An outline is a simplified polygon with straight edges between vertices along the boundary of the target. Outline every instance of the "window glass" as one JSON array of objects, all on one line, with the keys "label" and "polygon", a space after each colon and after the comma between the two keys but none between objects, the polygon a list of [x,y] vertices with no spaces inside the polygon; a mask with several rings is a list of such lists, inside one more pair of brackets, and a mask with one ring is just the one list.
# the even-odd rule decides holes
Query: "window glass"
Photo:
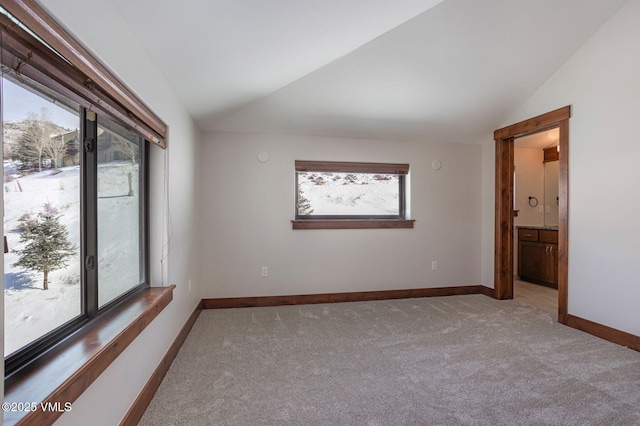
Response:
[{"label": "window glass", "polygon": [[98,116],[98,142],[97,146],[98,168],[97,188],[98,192],[98,306],[102,307],[125,292],[137,286],[143,281],[140,208],[141,194],[141,149],[143,142],[141,137],[108,119]]},{"label": "window glass", "polygon": [[78,105],[21,76],[18,78],[2,78],[3,173],[4,211],[4,234],[6,241],[4,260],[4,291],[5,357],[81,314],[80,209],[79,110]]},{"label": "window glass", "polygon": [[400,176],[396,174],[372,173],[316,172],[297,172],[298,186],[297,215],[305,217],[320,216],[400,216]]}]

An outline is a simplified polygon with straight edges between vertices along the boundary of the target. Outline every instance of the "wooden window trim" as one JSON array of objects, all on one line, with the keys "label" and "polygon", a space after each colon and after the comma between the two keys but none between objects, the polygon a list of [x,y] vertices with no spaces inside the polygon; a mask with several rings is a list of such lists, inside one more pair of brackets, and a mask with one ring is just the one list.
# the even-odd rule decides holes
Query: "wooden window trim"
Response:
[{"label": "wooden window trim", "polygon": [[[5,403],[35,403],[35,411],[4,411],[4,425],[22,424],[21,425],[51,424],[64,413],[65,403],[73,403],[153,320],[172,301],[175,284],[167,287],[148,287],[107,314],[101,317],[32,363],[28,369],[18,371],[5,381]],[[40,402],[59,403],[57,411],[41,411]]]},{"label": "wooden window trim", "polygon": [[[298,188],[298,173],[328,172],[335,173],[392,174],[399,175],[400,194],[398,215],[365,217],[353,215],[326,215],[304,216],[298,215],[297,210],[295,219],[291,221],[293,230],[308,229],[382,229],[413,228],[414,220],[406,219],[406,188],[405,177],[409,171],[409,164],[393,163],[334,162],[320,161],[305,161],[295,160],[296,182],[296,192]],[[298,199],[296,195],[296,204]]]},{"label": "wooden window trim", "polygon": [[[117,112],[116,116],[141,133],[143,137],[164,148],[166,147],[167,125],[101,64],[84,48],[32,0],[5,0],[1,6],[49,46],[46,47],[4,16],[2,27],[7,32],[17,37],[22,44],[30,48],[39,45],[38,53],[45,59],[55,63],[61,60],[55,52],[68,61],[64,69],[69,77],[62,82],[68,85],[70,80],[74,80],[73,86],[82,88],[82,95],[90,103],[96,94],[101,100],[92,104],[102,108],[106,104]],[[30,57],[26,56],[23,61],[30,63]],[[50,51],[45,53],[45,49]]]},{"label": "wooden window trim", "polygon": [[413,228],[415,220],[407,219],[303,219],[301,220],[292,220],[292,226],[294,230],[305,229],[388,229]]},{"label": "wooden window trim", "polygon": [[409,164],[374,163],[346,162],[331,162],[309,161],[301,161],[295,160],[295,172],[319,172],[368,173],[397,174],[404,175],[408,174]]}]

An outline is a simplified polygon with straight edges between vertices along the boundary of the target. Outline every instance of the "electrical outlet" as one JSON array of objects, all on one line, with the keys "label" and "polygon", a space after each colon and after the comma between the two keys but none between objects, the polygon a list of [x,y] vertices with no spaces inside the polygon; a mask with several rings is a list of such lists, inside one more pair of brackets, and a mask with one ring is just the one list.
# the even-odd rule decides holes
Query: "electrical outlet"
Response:
[{"label": "electrical outlet", "polygon": [[543,206],[539,206],[538,211],[539,214],[543,214],[544,212],[544,208]]},{"label": "electrical outlet", "polygon": [[438,262],[436,261],[432,261],[432,271],[437,271],[438,269]]},{"label": "electrical outlet", "polygon": [[268,267],[266,266],[262,266],[261,269],[261,277],[268,277]]}]

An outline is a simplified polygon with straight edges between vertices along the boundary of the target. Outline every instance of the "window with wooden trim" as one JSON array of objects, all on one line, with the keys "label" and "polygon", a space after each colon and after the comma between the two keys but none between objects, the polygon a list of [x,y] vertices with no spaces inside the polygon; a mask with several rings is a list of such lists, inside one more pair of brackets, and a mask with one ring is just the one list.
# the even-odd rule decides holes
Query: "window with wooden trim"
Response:
[{"label": "window with wooden trim", "polygon": [[414,221],[407,219],[407,175],[409,171],[409,164],[338,162],[295,161],[295,180],[296,188],[294,229],[338,229],[361,228],[412,228]]},{"label": "window with wooden trim", "polygon": [[0,45],[3,141],[4,229],[5,385],[14,381],[14,373],[25,370],[33,360],[148,287],[148,151],[150,142],[165,148],[166,126],[31,0],[7,0],[0,8]]}]

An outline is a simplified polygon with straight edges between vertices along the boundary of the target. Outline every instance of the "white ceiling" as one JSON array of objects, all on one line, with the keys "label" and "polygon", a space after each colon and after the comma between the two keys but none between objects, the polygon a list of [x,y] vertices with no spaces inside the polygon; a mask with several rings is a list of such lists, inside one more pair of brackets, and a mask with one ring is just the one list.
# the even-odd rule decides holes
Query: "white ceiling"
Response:
[{"label": "white ceiling", "polygon": [[553,129],[526,136],[515,139],[514,143],[516,148],[524,148],[543,149],[551,147],[557,146],[559,142],[559,131],[558,127]]},{"label": "white ceiling", "polygon": [[494,131],[627,0],[207,0],[111,0],[150,54],[200,128],[206,130],[310,134],[317,135],[412,139],[448,142],[468,142]]}]

